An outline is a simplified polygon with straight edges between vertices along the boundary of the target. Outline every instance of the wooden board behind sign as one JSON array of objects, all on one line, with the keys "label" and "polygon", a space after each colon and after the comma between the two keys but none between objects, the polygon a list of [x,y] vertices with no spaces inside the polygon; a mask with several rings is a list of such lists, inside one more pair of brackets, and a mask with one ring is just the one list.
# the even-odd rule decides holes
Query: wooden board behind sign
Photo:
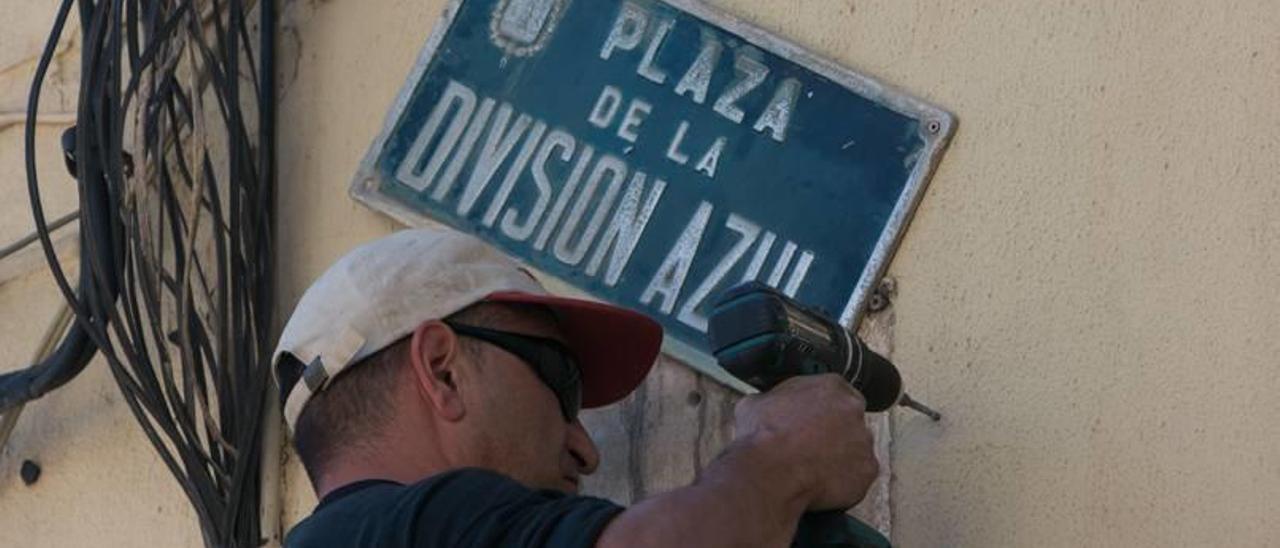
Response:
[{"label": "wooden board behind sign", "polygon": [[[662,357],[642,386],[623,402],[603,409],[584,412],[583,421],[602,452],[602,462],[596,474],[584,479],[584,492],[626,504],[690,484],[702,469],[716,458],[733,437],[733,411],[742,394],[668,357]],[[890,500],[891,458],[891,412],[867,416],[867,424],[876,438],[876,455],[880,465],[880,474],[863,501],[851,513],[889,536],[892,528]],[[872,349],[888,357],[891,353],[894,316],[891,308],[865,318],[859,334]]]}]

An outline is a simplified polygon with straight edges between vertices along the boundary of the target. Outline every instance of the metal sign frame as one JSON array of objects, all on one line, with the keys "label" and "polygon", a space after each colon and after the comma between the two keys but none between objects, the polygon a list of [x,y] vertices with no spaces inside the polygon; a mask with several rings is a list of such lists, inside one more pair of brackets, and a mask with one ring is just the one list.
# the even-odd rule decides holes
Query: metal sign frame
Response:
[{"label": "metal sign frame", "polygon": [[[938,163],[956,128],[956,118],[944,109],[909,95],[876,79],[841,66],[792,42],[696,0],[656,0],[738,35],[758,48],[805,68],[907,117],[922,121],[924,145],[921,159],[916,163],[860,277],[840,316],[840,324],[855,330],[863,315],[876,283],[883,275]],[[414,94],[415,85],[429,68],[465,0],[451,0],[434,28],[385,118],[382,128],[360,164],[349,191],[354,199],[409,226],[446,226],[441,223],[378,192],[378,174],[376,165],[388,140]],[[755,391],[720,369],[708,355],[673,337],[665,337],[664,352],[738,390]],[[551,292],[605,301],[601,296],[589,294],[553,275],[529,265]]]}]

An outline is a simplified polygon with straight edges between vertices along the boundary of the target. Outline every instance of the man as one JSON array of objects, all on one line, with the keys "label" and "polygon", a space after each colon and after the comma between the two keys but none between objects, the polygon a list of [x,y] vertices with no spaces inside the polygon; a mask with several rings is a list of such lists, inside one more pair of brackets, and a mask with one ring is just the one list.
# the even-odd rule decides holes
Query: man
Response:
[{"label": "man", "polygon": [[448,231],[410,229],[359,247],[335,263],[303,295],[284,331],[274,357],[287,421],[300,456],[321,503],[287,535],[287,546],[383,546],[644,547],[787,546],[803,511],[850,507],[862,498],[877,472],[859,394],[835,376],[796,378],[765,394],[744,398],[735,411],[735,439],[694,484],[623,508],[603,499],[577,495],[580,479],[596,470],[600,454],[577,417],[579,409],[607,405],[623,398],[640,383],[659,353],[661,330],[655,322],[637,313],[592,302],[549,296],[526,270],[474,238]]}]

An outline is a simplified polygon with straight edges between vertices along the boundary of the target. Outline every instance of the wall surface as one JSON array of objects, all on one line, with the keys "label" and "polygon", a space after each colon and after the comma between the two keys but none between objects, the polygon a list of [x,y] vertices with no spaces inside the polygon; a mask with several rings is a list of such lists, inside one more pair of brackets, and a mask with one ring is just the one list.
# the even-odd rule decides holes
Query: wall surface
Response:
[{"label": "wall surface", "polygon": [[961,116],[961,129],[892,269],[899,282],[897,356],[922,394],[945,408],[949,419],[941,430],[905,421],[895,435],[896,515],[902,545],[1275,546],[1280,530],[1274,507],[1280,488],[1280,368],[1280,2],[1114,2],[954,3],[942,10],[911,2],[890,8],[862,3],[847,23],[844,59],[942,101]]},{"label": "wall surface", "polygon": [[[944,411],[940,426],[910,413],[892,416],[892,518],[894,538],[899,546],[1275,546],[1280,527],[1272,506],[1280,489],[1280,362],[1280,49],[1280,3],[1267,0],[1225,2],[1064,0],[1029,2],[811,1],[715,0],[713,5],[947,108],[961,124],[889,271],[896,281],[891,342],[912,393]],[[347,249],[398,227],[347,197],[349,180],[439,13],[443,0],[299,0],[283,3],[280,69],[280,309],[288,312],[312,279]],[[66,389],[30,406],[0,456],[0,545],[199,545],[199,536],[186,504],[123,408],[104,368],[97,364]],[[667,421],[686,406],[713,426],[695,436],[662,438],[702,451],[687,461],[634,452],[618,421],[635,420],[635,401],[597,419],[612,468],[604,467],[595,490],[625,499],[666,485],[625,474],[689,474],[724,441],[727,397],[670,363],[645,388],[650,401],[666,405]],[[28,273],[0,282],[0,368],[23,366],[59,300],[47,276],[32,262]],[[53,13],[45,1],[4,0],[0,37],[0,111],[23,107],[30,55],[40,47]],[[1,210],[0,245],[30,230],[23,203],[20,130],[0,127]],[[315,501],[295,461],[287,458],[284,521],[291,525],[307,513]],[[56,156],[57,124],[42,127],[42,172],[50,182],[64,176]],[[46,474],[30,488],[17,479],[18,464],[27,457],[42,461]],[[50,114],[75,106],[55,90],[46,104]],[[58,213],[75,208],[67,187],[49,206]],[[74,62],[61,77],[75,84]]]}]

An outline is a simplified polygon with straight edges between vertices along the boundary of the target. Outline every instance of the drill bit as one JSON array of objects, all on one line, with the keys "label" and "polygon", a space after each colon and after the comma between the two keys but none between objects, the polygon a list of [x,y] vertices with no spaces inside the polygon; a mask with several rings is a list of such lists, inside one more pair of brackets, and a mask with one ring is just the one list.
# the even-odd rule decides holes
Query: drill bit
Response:
[{"label": "drill bit", "polygon": [[941,414],[916,400],[912,399],[909,395],[903,393],[899,401],[899,405],[915,410],[929,417],[936,422],[941,420]]}]

